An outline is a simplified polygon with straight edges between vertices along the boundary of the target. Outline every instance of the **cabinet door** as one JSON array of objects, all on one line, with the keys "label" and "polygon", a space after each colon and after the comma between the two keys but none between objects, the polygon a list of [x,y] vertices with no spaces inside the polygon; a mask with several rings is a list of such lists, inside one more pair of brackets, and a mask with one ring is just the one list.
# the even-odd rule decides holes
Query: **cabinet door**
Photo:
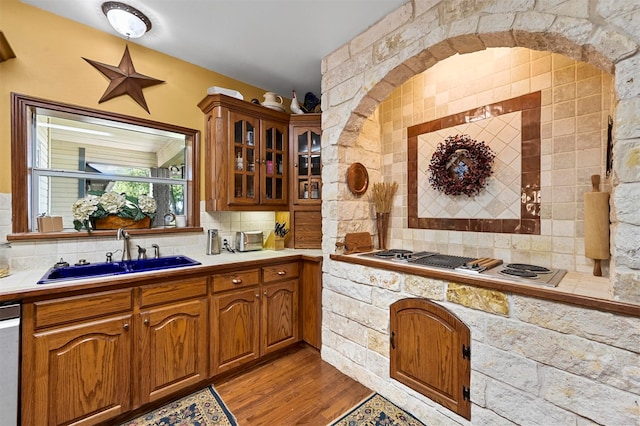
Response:
[{"label": "cabinet door", "polygon": [[253,117],[237,113],[230,112],[229,145],[229,198],[231,204],[244,205],[259,204],[259,163],[260,155],[259,151],[260,135],[259,120]]},{"label": "cabinet door", "polygon": [[299,340],[298,303],[298,280],[291,280],[285,282],[262,286],[263,295],[262,306],[262,322],[263,326],[262,335],[262,353],[266,354],[290,345]]},{"label": "cabinet door", "polygon": [[293,204],[317,204],[321,203],[321,131],[319,127],[301,127],[294,129],[293,142],[294,140],[294,172],[295,176],[293,177],[294,185]]},{"label": "cabinet door", "polygon": [[260,314],[260,295],[257,288],[235,291],[213,297],[212,320],[213,327],[211,334],[212,374],[217,374],[258,358],[260,354],[259,350]]},{"label": "cabinet door", "polygon": [[208,355],[207,338],[208,334],[207,305],[206,298],[153,308],[140,313],[141,326],[140,367],[140,386],[139,399],[140,404],[156,400],[192,384],[198,383],[207,378],[208,367],[207,362]]},{"label": "cabinet door", "polygon": [[390,377],[401,382],[469,420],[471,409],[470,396],[470,330],[459,318],[441,306],[426,299],[412,298],[396,301],[390,307]]},{"label": "cabinet door", "polygon": [[33,417],[29,422],[34,425],[83,424],[94,424],[105,421],[128,411],[131,406],[131,350],[132,340],[130,327],[131,319],[130,314],[108,319],[56,328],[34,334],[35,366],[33,373],[36,378],[33,400]]},{"label": "cabinet door", "polygon": [[322,302],[322,261],[301,261],[302,267],[302,271],[300,285],[300,306],[301,338],[306,342],[320,351],[321,345]]},{"label": "cabinet door", "polygon": [[287,143],[288,145],[287,128],[285,125],[264,120],[262,123],[262,156],[261,203],[265,205],[287,205],[287,185],[288,163],[287,158],[288,154]]}]

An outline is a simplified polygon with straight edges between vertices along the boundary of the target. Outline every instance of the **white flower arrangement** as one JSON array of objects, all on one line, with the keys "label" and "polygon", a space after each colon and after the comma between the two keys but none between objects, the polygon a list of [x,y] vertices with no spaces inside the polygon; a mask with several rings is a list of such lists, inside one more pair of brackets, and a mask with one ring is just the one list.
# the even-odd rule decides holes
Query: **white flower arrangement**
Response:
[{"label": "white flower arrangement", "polygon": [[116,215],[122,218],[132,219],[137,221],[147,217],[154,218],[156,211],[156,201],[151,197],[146,195],[142,195],[137,198],[129,195],[112,192],[90,191],[87,197],[77,200],[72,206],[74,228],[79,231],[84,228],[91,232],[91,221],[112,215]]}]

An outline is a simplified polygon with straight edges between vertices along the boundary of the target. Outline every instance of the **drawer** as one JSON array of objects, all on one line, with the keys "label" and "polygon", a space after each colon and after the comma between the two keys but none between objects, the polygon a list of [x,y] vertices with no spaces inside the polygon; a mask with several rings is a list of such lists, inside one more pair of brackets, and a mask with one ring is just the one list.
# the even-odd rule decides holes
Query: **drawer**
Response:
[{"label": "drawer", "polygon": [[35,329],[75,321],[101,317],[107,315],[125,312],[132,311],[133,305],[132,289],[124,289],[92,294],[38,302],[34,302],[34,311],[36,320]]},{"label": "drawer", "polygon": [[213,275],[212,279],[213,285],[213,291],[216,292],[224,291],[239,288],[243,288],[259,284],[259,269],[252,269],[254,270],[238,271],[222,274]]},{"label": "drawer", "polygon": [[171,281],[166,283],[150,285],[141,287],[141,306],[143,307],[165,303],[171,303],[175,301],[186,299],[194,299],[200,297],[205,297],[207,293],[207,282],[206,277],[195,278]]},{"label": "drawer", "polygon": [[263,282],[266,283],[285,279],[296,278],[298,277],[298,272],[299,262],[291,262],[270,266],[266,266],[262,268],[263,278]]}]

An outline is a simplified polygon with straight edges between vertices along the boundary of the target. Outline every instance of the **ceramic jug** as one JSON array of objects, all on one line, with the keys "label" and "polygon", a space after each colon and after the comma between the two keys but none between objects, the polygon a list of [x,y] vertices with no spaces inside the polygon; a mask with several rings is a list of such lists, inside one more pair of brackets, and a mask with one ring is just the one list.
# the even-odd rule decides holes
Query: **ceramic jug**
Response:
[{"label": "ceramic jug", "polygon": [[278,95],[274,92],[267,92],[263,95],[265,99],[264,103],[267,104],[278,104],[282,105],[283,103],[283,98],[279,95]]}]

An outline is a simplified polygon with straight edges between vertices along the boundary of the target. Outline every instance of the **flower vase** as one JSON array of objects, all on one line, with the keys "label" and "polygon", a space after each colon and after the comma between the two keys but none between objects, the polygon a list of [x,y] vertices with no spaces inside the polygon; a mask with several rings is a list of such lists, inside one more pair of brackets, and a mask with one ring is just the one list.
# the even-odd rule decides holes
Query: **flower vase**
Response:
[{"label": "flower vase", "polygon": [[96,230],[109,230],[122,228],[133,229],[137,229],[150,228],[151,222],[151,217],[146,216],[142,219],[137,221],[133,219],[126,218],[122,218],[116,215],[110,215],[105,217],[96,219],[93,222],[92,227]]},{"label": "flower vase", "polygon": [[377,228],[378,240],[378,248],[382,250],[387,250],[387,236],[388,232],[389,222],[390,213],[376,213]]}]

